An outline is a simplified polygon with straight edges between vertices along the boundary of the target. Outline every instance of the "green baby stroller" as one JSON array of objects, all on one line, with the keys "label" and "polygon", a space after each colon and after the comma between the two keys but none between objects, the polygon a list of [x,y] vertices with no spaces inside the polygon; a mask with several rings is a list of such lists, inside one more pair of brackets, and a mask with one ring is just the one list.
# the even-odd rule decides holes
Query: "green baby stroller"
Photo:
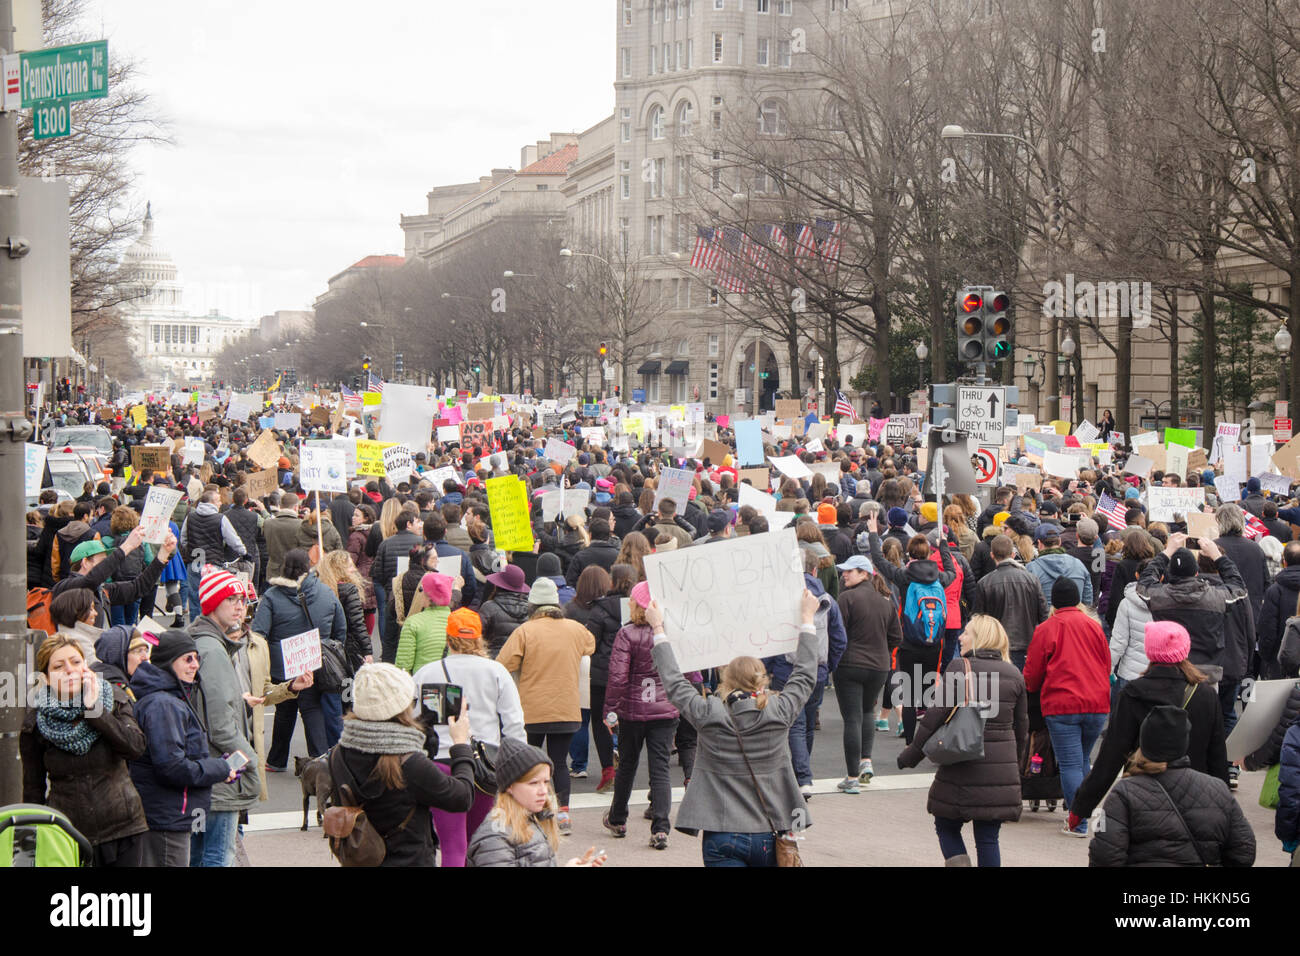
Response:
[{"label": "green baby stroller", "polygon": [[89,842],[63,813],[43,805],[15,804],[0,808],[0,868],[55,867],[78,867],[92,865],[93,850]]}]

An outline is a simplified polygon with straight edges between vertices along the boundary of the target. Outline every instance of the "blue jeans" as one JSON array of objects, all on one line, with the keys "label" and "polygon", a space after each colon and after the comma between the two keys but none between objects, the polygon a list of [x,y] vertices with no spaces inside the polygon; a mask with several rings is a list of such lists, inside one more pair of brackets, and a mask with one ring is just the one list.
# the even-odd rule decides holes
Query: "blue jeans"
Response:
[{"label": "blue jeans", "polygon": [[[979,867],[1000,867],[1000,852],[999,843],[1000,821],[972,820]],[[941,850],[946,860],[956,856],[967,855],[967,849],[962,836],[963,821],[954,819],[936,816],[934,822]]]},{"label": "blue jeans", "polygon": [[191,835],[190,867],[228,867],[233,865],[236,835],[239,815],[237,811],[223,812],[209,811],[206,815],[203,829]]},{"label": "blue jeans", "polygon": [[814,741],[816,716],[823,699],[826,679],[818,681],[805,707],[792,724],[789,733],[789,742],[794,772],[800,786],[811,784],[813,780],[810,761]]},{"label": "blue jeans", "polygon": [[199,595],[201,572],[195,572],[191,566],[187,565],[186,570],[187,575],[186,586],[186,598],[189,605],[189,619],[192,624],[201,614],[200,600]]},{"label": "blue jeans", "polygon": [[574,736],[569,749],[569,754],[572,772],[585,771],[588,765],[591,710],[584,707],[581,711],[582,726]]},{"label": "blue jeans", "polygon": [[1218,693],[1222,712],[1225,735],[1230,734],[1237,723],[1238,717],[1236,706],[1237,695],[1240,688],[1240,681],[1229,681],[1221,678],[1218,689]]},{"label": "blue jeans", "polygon": [[1021,651],[1016,651],[1012,650],[1009,654],[1011,663],[1020,671],[1023,672],[1027,659],[1027,650]]},{"label": "blue jeans", "polygon": [[775,838],[771,832],[749,833],[703,831],[702,842],[703,861],[705,867],[776,867]]},{"label": "blue jeans", "polygon": [[[1044,716],[1060,772],[1065,807],[1071,806],[1077,789],[1090,771],[1090,755],[1105,726],[1108,715],[1103,713]],[[1086,822],[1081,826],[1086,830]]]}]

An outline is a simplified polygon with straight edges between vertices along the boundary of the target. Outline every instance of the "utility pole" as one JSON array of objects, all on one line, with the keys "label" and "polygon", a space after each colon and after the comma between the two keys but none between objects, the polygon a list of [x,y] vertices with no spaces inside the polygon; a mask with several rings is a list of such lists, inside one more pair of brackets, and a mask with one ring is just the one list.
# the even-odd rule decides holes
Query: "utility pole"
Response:
[{"label": "utility pole", "polygon": [[[22,355],[22,301],[20,276],[17,114],[13,111],[0,114],[0,244],[9,247],[0,256],[0,427],[4,428],[0,440],[0,805],[22,802],[22,780],[18,737],[24,717],[27,691],[26,656],[27,627],[25,610],[26,569],[23,551],[16,545],[23,540],[23,519],[25,500],[25,443],[33,431],[24,411],[25,378]],[[0,0],[0,46],[6,54],[14,50],[12,0]]]}]

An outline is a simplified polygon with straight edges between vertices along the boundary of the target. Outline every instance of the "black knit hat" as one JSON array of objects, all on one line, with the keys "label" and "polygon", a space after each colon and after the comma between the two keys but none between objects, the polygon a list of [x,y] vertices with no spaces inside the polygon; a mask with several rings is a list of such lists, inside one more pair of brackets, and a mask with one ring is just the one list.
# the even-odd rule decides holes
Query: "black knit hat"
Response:
[{"label": "black knit hat", "polygon": [[158,635],[158,645],[152,649],[149,659],[151,663],[163,670],[170,670],[171,663],[189,653],[197,653],[197,647],[195,641],[187,631],[179,629],[169,629]]},{"label": "black knit hat", "polygon": [[1190,735],[1190,719],[1182,707],[1163,705],[1153,708],[1143,722],[1140,731],[1140,749],[1146,758],[1155,762],[1169,762],[1185,756],[1188,751]]},{"label": "black knit hat", "polygon": [[1075,607],[1080,603],[1080,594],[1078,586],[1071,580],[1065,577],[1058,577],[1053,585],[1051,592],[1051,603],[1053,608],[1060,609]]},{"label": "black knit hat", "polygon": [[1187,548],[1178,548],[1171,557],[1168,568],[1168,576],[1172,579],[1183,579],[1194,577],[1197,573],[1197,563],[1195,555]]},{"label": "black knit hat", "polygon": [[544,750],[503,735],[498,751],[495,769],[498,790],[504,791],[539,764],[547,764],[554,772],[554,764]]}]

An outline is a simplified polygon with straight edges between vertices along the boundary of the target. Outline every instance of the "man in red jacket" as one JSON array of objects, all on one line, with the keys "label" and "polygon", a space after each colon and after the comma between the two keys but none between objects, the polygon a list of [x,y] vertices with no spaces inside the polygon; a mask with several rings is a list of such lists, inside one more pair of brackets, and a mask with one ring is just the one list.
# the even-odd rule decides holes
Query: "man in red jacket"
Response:
[{"label": "man in red jacket", "polygon": [[[1071,806],[1075,792],[1090,770],[1090,753],[1103,731],[1109,711],[1111,661],[1109,644],[1099,623],[1079,608],[1080,595],[1076,584],[1063,576],[1055,581],[1051,593],[1052,615],[1035,629],[1028,651],[1024,674],[1028,692],[1041,691],[1041,707],[1060,771],[1065,806]],[[1062,831],[1075,836],[1087,837],[1087,822],[1071,830],[1067,821]]]}]

